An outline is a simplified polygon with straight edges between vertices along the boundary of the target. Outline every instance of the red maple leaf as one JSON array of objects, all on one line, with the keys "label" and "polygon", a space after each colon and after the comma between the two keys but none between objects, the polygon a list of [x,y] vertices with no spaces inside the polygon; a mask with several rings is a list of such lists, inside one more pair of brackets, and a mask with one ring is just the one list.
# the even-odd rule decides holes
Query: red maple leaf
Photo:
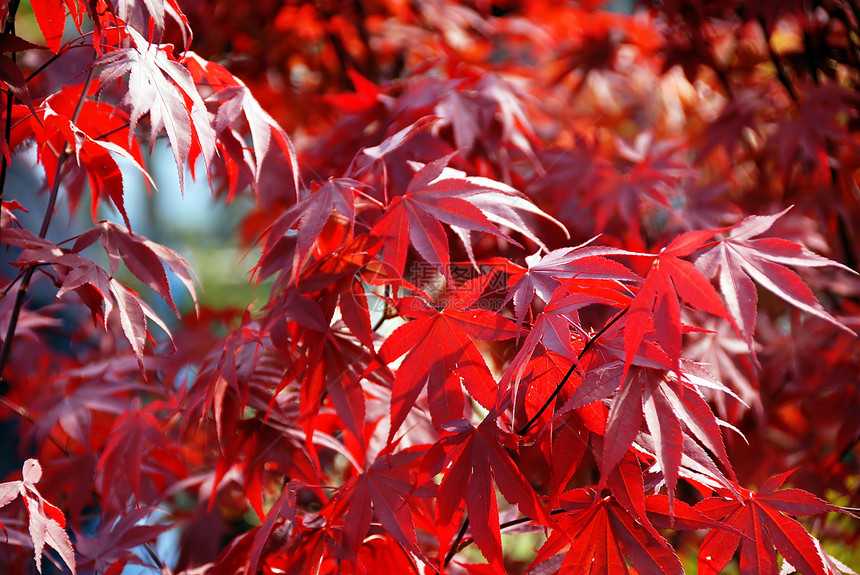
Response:
[{"label": "red maple leaf", "polygon": [[179,26],[184,37],[189,33],[188,22],[175,0],[147,0],[143,2],[138,2],[134,0],[114,0],[112,4],[117,16],[130,26],[143,33],[150,32],[154,41],[160,40],[165,26],[165,16],[171,17]]},{"label": "red maple leaf", "polygon": [[[629,302],[630,298],[623,290],[622,285],[617,282],[599,279],[585,279],[573,278],[558,286],[544,309],[537,317],[517,354],[505,371],[500,384],[500,392],[511,389],[513,404],[518,404],[517,400],[519,384],[525,370],[539,345],[545,350],[573,360],[581,352],[585,330],[580,324],[578,310],[587,306],[598,303],[622,307]],[[560,377],[550,384],[554,387],[564,378]],[[575,331],[576,335],[572,337],[571,328]]]},{"label": "red maple leaf", "polygon": [[594,215],[597,228],[603,230],[614,217],[619,217],[632,236],[640,235],[640,222],[647,209],[672,211],[672,195],[677,183],[688,171],[677,159],[678,145],[669,140],[655,140],[653,133],[643,132],[630,145],[619,137],[616,143],[619,166],[605,161],[597,163],[599,169],[594,191],[589,192],[588,201],[594,204]]},{"label": "red maple leaf", "polygon": [[103,86],[128,74],[128,89],[121,103],[130,107],[130,120],[132,132],[142,116],[148,113],[150,117],[152,147],[158,133],[164,129],[171,145],[178,170],[180,188],[184,185],[184,167],[194,151],[201,151],[207,168],[211,165],[216,153],[216,134],[210,122],[206,107],[187,68],[173,58],[171,45],[155,45],[148,43],[133,27],[126,30],[134,43],[131,47],[117,49],[106,54],[97,61],[96,65],[102,67],[99,78]]},{"label": "red maple leaf", "polygon": [[[366,420],[365,394],[361,384],[362,376],[374,381],[384,380],[386,372],[368,351],[353,340],[334,333],[317,333],[312,336],[305,334],[306,355],[300,363],[304,367],[298,370],[297,378],[301,383],[300,415],[306,434],[311,437],[316,426],[316,420],[325,398],[331,402],[345,429],[351,433],[361,446],[365,446]],[[377,367],[365,376],[361,373]]]},{"label": "red maple leaf", "polygon": [[437,428],[451,421],[463,418],[466,404],[461,388],[464,384],[471,397],[488,409],[493,405],[496,389],[496,382],[473,340],[494,341],[514,338],[515,330],[512,322],[499,314],[485,309],[470,309],[479,298],[493,274],[487,274],[468,282],[455,292],[449,306],[437,310],[422,298],[411,296],[402,299],[397,303],[402,314],[418,318],[400,326],[385,341],[379,351],[380,357],[388,364],[406,354],[397,370],[392,391],[389,443],[412,408],[422,390],[427,386],[430,413]]},{"label": "red maple leaf", "polygon": [[508,453],[516,447],[516,437],[499,429],[495,422],[496,415],[492,411],[477,428],[464,419],[452,422],[444,428],[452,434],[442,438],[428,451],[422,464],[422,472],[434,476],[446,467],[436,500],[436,523],[440,560],[445,556],[450,546],[450,542],[461,523],[462,514],[467,511],[472,531],[472,537],[486,559],[498,572],[502,572],[502,551],[498,509],[493,483],[510,503],[518,505],[520,512],[543,525],[550,525],[554,523],[541,502]]},{"label": "red maple leaf", "polygon": [[698,572],[703,575],[717,575],[732,557],[740,544],[740,572],[745,575],[769,575],[777,572],[777,550],[803,575],[827,575],[830,571],[825,566],[816,541],[792,516],[802,516],[842,510],[801,489],[794,488],[776,491],[795,470],[790,471],[769,478],[757,492],[739,488],[740,499],[728,499],[717,497],[703,500],[695,506],[696,510],[715,520],[719,520],[734,530],[714,530],[707,535],[701,545],[698,558]]},{"label": "red maple leaf", "polygon": [[193,269],[187,261],[172,250],[109,221],[101,221],[94,227],[80,235],[75,242],[73,251],[78,253],[96,241],[100,241],[107,254],[110,262],[111,276],[116,273],[119,261],[122,261],[139,280],[151,288],[165,300],[176,315],[180,315],[172,297],[163,263],[180,279],[191,295],[196,309],[197,299],[194,283],[195,275]]},{"label": "red maple leaf", "polygon": [[[182,61],[196,83],[217,91],[206,98],[206,102],[218,104],[214,122],[214,129],[222,149],[232,162],[247,166],[253,176],[252,180],[255,184],[259,183],[264,160],[274,140],[289,161],[295,190],[299,190],[299,168],[295,150],[287,134],[261,106],[244,83],[220,65],[206,60],[192,52],[186,52]],[[253,147],[253,160],[249,159],[248,151],[243,140],[236,131],[240,124],[242,119],[250,132]],[[231,174],[231,187],[236,185],[235,177]],[[231,190],[230,199],[235,190]]]},{"label": "red maple leaf", "polygon": [[[0,59],[0,81],[6,84],[10,92],[34,114],[37,112],[34,108],[26,78],[13,59],[3,55]],[[40,47],[16,36],[4,34],[0,40],[0,52],[7,53],[15,53],[40,48]],[[9,162],[9,155],[8,144],[2,136],[2,143],[5,148],[4,154]]]},{"label": "red maple leaf", "polygon": [[578,489],[564,495],[562,506],[566,513],[556,517],[558,526],[539,550],[531,569],[539,569],[543,563],[555,562],[554,557],[562,553],[560,572],[588,575],[627,575],[632,572],[627,563],[628,559],[637,573],[644,575],[661,575],[672,574],[683,575],[684,571],[679,560],[668,543],[652,529],[644,526],[611,496],[599,497],[590,489]]},{"label": "red maple leaf", "polygon": [[34,16],[43,35],[47,46],[51,51],[57,53],[60,48],[66,21],[66,6],[75,18],[77,25],[81,23],[77,2],[70,0],[61,1],[57,0],[35,0],[31,2]]},{"label": "red maple leaf", "polygon": [[[122,335],[131,345],[142,373],[146,373],[143,364],[143,351],[148,335],[148,319],[155,323],[170,336],[170,332],[165,324],[137,294],[122,284],[91,260],[71,251],[60,248],[55,244],[39,237],[24,229],[13,229],[4,234],[4,242],[24,248],[19,255],[18,265],[32,265],[51,264],[56,275],[55,281],[60,287],[57,293],[58,298],[69,292],[75,292],[90,309],[94,318],[99,318],[104,327],[113,329],[117,323]],[[178,264],[179,256],[160,246],[167,259],[174,258],[172,267]],[[179,274],[187,275],[187,269]],[[146,270],[147,275],[153,270]]]},{"label": "red maple leaf", "polygon": [[607,258],[607,256],[634,255],[642,255],[624,250],[602,246],[592,246],[588,243],[575,247],[554,250],[541,257],[539,252],[525,258],[526,269],[513,265],[507,265],[511,287],[506,300],[513,300],[518,329],[535,296],[548,303],[563,279],[571,278],[608,280],[618,282],[640,282],[640,278],[623,265]]},{"label": "red maple leaf", "polygon": [[805,161],[813,166],[828,166],[834,143],[838,142],[857,147],[856,143],[844,125],[845,119],[841,115],[849,115],[856,119],[860,98],[855,91],[835,84],[803,86],[804,101],[799,102],[796,117],[791,119],[785,119],[777,124],[777,130],[773,137],[774,145],[778,147],[779,166],[786,179],[790,176],[793,166]]},{"label": "red maple leaf", "polygon": [[125,509],[119,516],[104,516],[99,523],[98,531],[93,538],[78,533],[76,541],[77,550],[82,559],[79,567],[88,570],[96,570],[105,574],[120,573],[127,563],[144,564],[132,550],[136,547],[153,542],[158,536],[171,528],[171,524],[159,524],[153,525],[144,523],[155,509],[145,508]]},{"label": "red maple leaf", "polygon": [[416,556],[424,557],[418,546],[412,514],[407,501],[414,497],[426,497],[435,493],[435,486],[419,485],[417,463],[424,450],[403,451],[392,454],[384,450],[366,470],[352,478],[340,488],[322,514],[335,524],[343,521],[344,542],[347,550],[356,553],[367,536],[374,514],[389,535]]},{"label": "red maple leaf", "polygon": [[[48,186],[53,184],[60,156],[58,150],[69,150],[79,168],[83,170],[90,185],[91,197],[90,209],[93,220],[97,220],[97,210],[102,199],[110,199],[130,228],[124,202],[124,187],[122,174],[114,156],[124,159],[141,174],[147,186],[155,188],[153,180],[143,166],[143,158],[137,140],[130,141],[131,133],[128,128],[127,116],[106,103],[83,100],[75,122],[71,118],[75,117],[74,102],[83,97],[81,86],[64,88],[43,101],[36,112],[29,120],[29,128],[38,145],[40,158],[45,166]],[[76,207],[83,194],[83,179],[71,179],[67,187],[71,203]],[[72,167],[70,161],[65,167]]]},{"label": "red maple leaf", "polygon": [[[602,477],[606,478],[626,453],[639,434],[643,419],[652,437],[654,453],[667,483],[670,503],[673,501],[675,487],[684,456],[695,457],[689,437],[693,437],[711,452],[732,473],[718,421],[700,392],[698,386],[728,391],[722,384],[711,380],[700,368],[691,362],[682,362],[681,376],[669,374],[667,366],[645,358],[636,360],[644,366],[635,365],[628,370],[622,360],[610,361],[586,372],[580,385],[561,409],[561,413],[599,401],[618,390],[612,401],[606,423],[601,465]],[[718,473],[714,477],[719,481],[723,476]]]},{"label": "red maple leaf", "polygon": [[279,241],[286,237],[288,230],[297,226],[295,241],[296,245],[292,264],[294,273],[298,272],[309,256],[314,243],[321,233],[332,213],[336,211],[349,220],[351,234],[355,223],[355,194],[367,186],[363,183],[349,178],[331,178],[324,183],[315,185],[312,193],[294,205],[277,218],[267,231],[267,245],[261,260],[267,257],[269,252],[277,246]]},{"label": "red maple leaf", "polygon": [[121,512],[128,507],[130,501],[151,501],[153,494],[146,491],[155,489],[158,483],[168,484],[183,478],[185,468],[180,450],[164,433],[153,413],[158,409],[159,404],[155,402],[141,409],[134,407],[117,418],[98,462],[96,484],[100,492],[102,504],[113,510]]},{"label": "red maple leaf", "polygon": [[644,281],[629,308],[625,322],[624,346],[625,352],[625,369],[631,365],[647,332],[654,330],[654,338],[666,354],[677,371],[681,355],[682,335],[681,309],[679,299],[695,309],[701,310],[716,316],[731,319],[716,291],[706,277],[690,262],[680,259],[700,249],[718,230],[705,230],[682,234],[671,241],[655,258]]},{"label": "red maple leaf", "polygon": [[423,259],[448,276],[450,263],[448,241],[442,223],[449,225],[459,236],[474,263],[469,233],[475,231],[494,235],[516,245],[520,245],[496,225],[500,224],[523,234],[542,246],[538,239],[523,222],[519,212],[532,212],[555,222],[553,218],[543,213],[522,194],[509,186],[486,178],[468,176],[464,173],[446,167],[452,153],[420,167],[413,176],[404,194],[393,199],[371,230],[372,234],[382,238],[384,245],[384,261],[402,274],[405,264],[410,243]]}]

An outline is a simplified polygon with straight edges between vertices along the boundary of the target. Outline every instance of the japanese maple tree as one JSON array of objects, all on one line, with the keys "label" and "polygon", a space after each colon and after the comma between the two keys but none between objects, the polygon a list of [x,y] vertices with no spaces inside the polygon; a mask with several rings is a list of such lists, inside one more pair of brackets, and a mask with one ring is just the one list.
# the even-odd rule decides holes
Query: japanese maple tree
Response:
[{"label": "japanese maple tree", "polygon": [[[600,1],[500,0],[327,0],[283,3],[210,0],[7,0],[0,2],[0,201],[0,420],[19,469],[0,481],[0,570],[9,572],[232,574],[491,573],[831,575],[860,569],[857,509],[860,505],[860,236],[860,9],[838,0],[642,2],[623,14]],[[255,259],[243,268],[257,295],[240,310],[201,304],[198,274],[181,253],[134,230],[127,193],[135,172],[152,194],[188,193],[188,177],[207,184],[218,201],[253,200],[235,233]],[[165,139],[177,169],[179,190],[154,190],[150,156],[158,139]],[[31,190],[9,175],[30,170],[41,183]],[[26,39],[17,33],[27,17],[36,23]]]}]

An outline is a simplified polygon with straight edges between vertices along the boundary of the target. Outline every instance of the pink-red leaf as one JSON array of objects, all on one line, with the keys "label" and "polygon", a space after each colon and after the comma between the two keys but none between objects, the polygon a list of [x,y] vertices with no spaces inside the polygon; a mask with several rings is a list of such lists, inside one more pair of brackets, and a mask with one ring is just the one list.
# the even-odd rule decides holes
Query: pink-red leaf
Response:
[{"label": "pink-red leaf", "polygon": [[683,301],[693,308],[721,317],[731,319],[716,291],[707,279],[693,264],[679,258],[689,254],[698,249],[719,230],[709,230],[701,232],[690,232],[677,237],[655,259],[639,291],[630,306],[625,322],[625,365],[628,369],[647,333],[653,329],[656,340],[677,369],[680,359],[682,330],[679,300]]},{"label": "pink-red leaf", "polygon": [[516,230],[541,245],[540,241],[523,222],[519,214],[524,211],[534,213],[550,220],[556,221],[537,208],[521,193],[507,185],[485,178],[468,176],[464,173],[445,167],[452,156],[448,155],[420,167],[413,176],[404,195],[393,199],[370,232],[384,241],[384,260],[402,275],[408,246],[410,242],[422,258],[448,276],[450,260],[447,237],[441,224],[449,225],[462,240],[470,259],[474,262],[469,232],[484,232],[518,245],[511,237],[500,229],[500,225]]},{"label": "pink-red leaf", "polygon": [[642,575],[682,575],[684,571],[678,558],[665,540],[654,531],[643,526],[611,497],[599,498],[580,490],[567,495],[568,501],[565,506],[569,512],[557,518],[559,528],[554,530],[542,547],[532,565],[533,569],[557,554],[563,553],[561,573],[574,573],[588,575],[627,575],[630,571],[625,560],[629,559],[636,572]]},{"label": "pink-red leaf", "polygon": [[[480,550],[489,563],[498,570],[502,570],[502,550],[495,493],[493,487],[494,480],[502,495],[510,502],[518,505],[520,512],[545,525],[552,525],[553,521],[533,490],[511,458],[505,447],[513,442],[513,438],[500,430],[492,419],[492,413],[476,428],[464,421],[456,422],[452,429],[456,428],[458,432],[442,439],[428,452],[424,468],[431,473],[437,472],[434,465],[439,458],[444,463],[451,463],[440,484],[436,504],[436,519],[441,528],[439,537],[447,537],[455,531],[463,512],[463,503],[468,512],[473,537]],[[447,541],[439,540],[443,556],[448,547]]]},{"label": "pink-red leaf", "polygon": [[752,339],[755,327],[756,307],[757,300],[752,280],[792,305],[844,329],[848,329],[825,310],[802,279],[785,266],[804,267],[834,266],[853,271],[838,263],[813,253],[799,244],[780,238],[755,238],[769,230],[775,222],[787,212],[789,208],[777,214],[766,216],[750,216],[735,226],[725,238],[701,254],[695,263],[709,277],[713,278],[719,274],[719,285],[732,318],[752,351]]},{"label": "pink-red leaf", "polygon": [[64,4],[61,0],[30,0],[37,23],[45,39],[47,47],[54,53],[58,52],[62,41],[62,37],[65,25],[66,15]]},{"label": "pink-red leaf", "polygon": [[130,119],[132,132],[143,114],[150,114],[150,137],[153,144],[157,135],[162,129],[166,132],[174,154],[181,188],[184,181],[184,169],[194,145],[201,150],[208,169],[215,155],[215,132],[211,124],[203,101],[188,70],[172,57],[172,45],[152,45],[132,28],[127,28],[134,45],[107,53],[95,63],[102,67],[99,77],[103,85],[128,74],[128,89],[121,103],[130,107]]},{"label": "pink-red leaf", "polygon": [[22,471],[23,480],[7,482],[0,484],[0,507],[9,503],[19,495],[25,500],[28,516],[29,533],[33,543],[35,563],[38,571],[42,573],[41,562],[45,544],[56,550],[73,575],[75,574],[75,553],[65,529],[65,519],[61,511],[42,497],[35,485],[42,477],[42,467],[36,459],[29,459],[24,463]]}]

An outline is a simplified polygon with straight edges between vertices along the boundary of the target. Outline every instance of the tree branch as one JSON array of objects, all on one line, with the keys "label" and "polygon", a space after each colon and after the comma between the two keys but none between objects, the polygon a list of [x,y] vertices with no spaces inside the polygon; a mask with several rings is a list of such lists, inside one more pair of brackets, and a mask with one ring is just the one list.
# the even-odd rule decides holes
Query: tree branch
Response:
[{"label": "tree branch", "polygon": [[770,58],[776,70],[777,76],[780,82],[786,90],[792,100],[795,104],[799,104],[798,96],[794,87],[786,73],[781,60],[774,50],[771,41],[771,37],[765,20],[763,16],[759,16],[758,21],[764,35]]},{"label": "tree branch", "polygon": [[[28,267],[19,285],[5,336],[0,353],[0,394],[5,393],[2,376],[11,351],[11,347],[20,314],[31,279],[38,266],[34,264]],[[59,156],[50,193],[48,202],[39,233],[39,238],[45,238],[50,225],[59,191],[62,172],[65,162],[71,155],[73,151],[70,144],[67,144]],[[82,91],[71,119],[73,124],[77,122],[93,77],[93,69],[90,68]]]},{"label": "tree branch", "polygon": [[[14,96],[11,91],[7,92],[5,116],[4,137],[8,149],[11,135],[12,123],[12,111],[14,100]],[[19,0],[12,0],[9,5],[8,9],[7,20],[3,34],[15,35],[15,18],[19,4]],[[7,155],[3,153],[0,165],[0,205],[1,207],[4,195],[5,184],[8,168],[8,164]],[[17,56],[14,52],[10,54],[13,63],[17,63]],[[0,228],[0,238],[2,238],[2,228]],[[8,154],[11,156],[11,149]]]},{"label": "tree branch", "polygon": [[455,554],[459,551],[458,546],[459,548],[460,543],[464,536],[469,524],[469,520],[468,516],[464,518],[459,531],[453,542],[445,558],[443,566],[447,566],[450,562]]}]

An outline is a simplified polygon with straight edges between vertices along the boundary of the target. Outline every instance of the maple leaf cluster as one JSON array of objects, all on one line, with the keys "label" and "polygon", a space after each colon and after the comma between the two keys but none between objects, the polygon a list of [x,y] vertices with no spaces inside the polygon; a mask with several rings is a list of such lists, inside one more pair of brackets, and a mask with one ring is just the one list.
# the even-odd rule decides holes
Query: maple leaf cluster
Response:
[{"label": "maple leaf cluster", "polygon": [[[860,281],[857,277],[860,219],[860,13],[850,2],[644,2],[628,15],[607,11],[600,1],[335,0],[278,3],[187,0],[35,0],[28,3],[42,38],[28,41],[15,34],[19,2],[0,2],[1,192],[0,237],[0,419],[21,461],[0,486],[0,571],[63,571],[117,575],[131,568],[181,574],[469,573],[704,574],[839,574],[859,568],[856,508],[860,507]],[[125,197],[132,170],[154,189],[146,158],[159,137],[168,141],[183,190],[186,176],[205,181],[223,202],[246,196],[254,200],[237,233],[258,258],[246,272],[259,297],[242,311],[199,305],[197,273],[183,256],[133,230]],[[42,214],[27,213],[11,176],[33,159],[47,202]],[[67,237],[56,237],[56,217],[75,215],[86,197],[90,221]],[[194,306],[184,310],[176,289],[187,291]]]}]

